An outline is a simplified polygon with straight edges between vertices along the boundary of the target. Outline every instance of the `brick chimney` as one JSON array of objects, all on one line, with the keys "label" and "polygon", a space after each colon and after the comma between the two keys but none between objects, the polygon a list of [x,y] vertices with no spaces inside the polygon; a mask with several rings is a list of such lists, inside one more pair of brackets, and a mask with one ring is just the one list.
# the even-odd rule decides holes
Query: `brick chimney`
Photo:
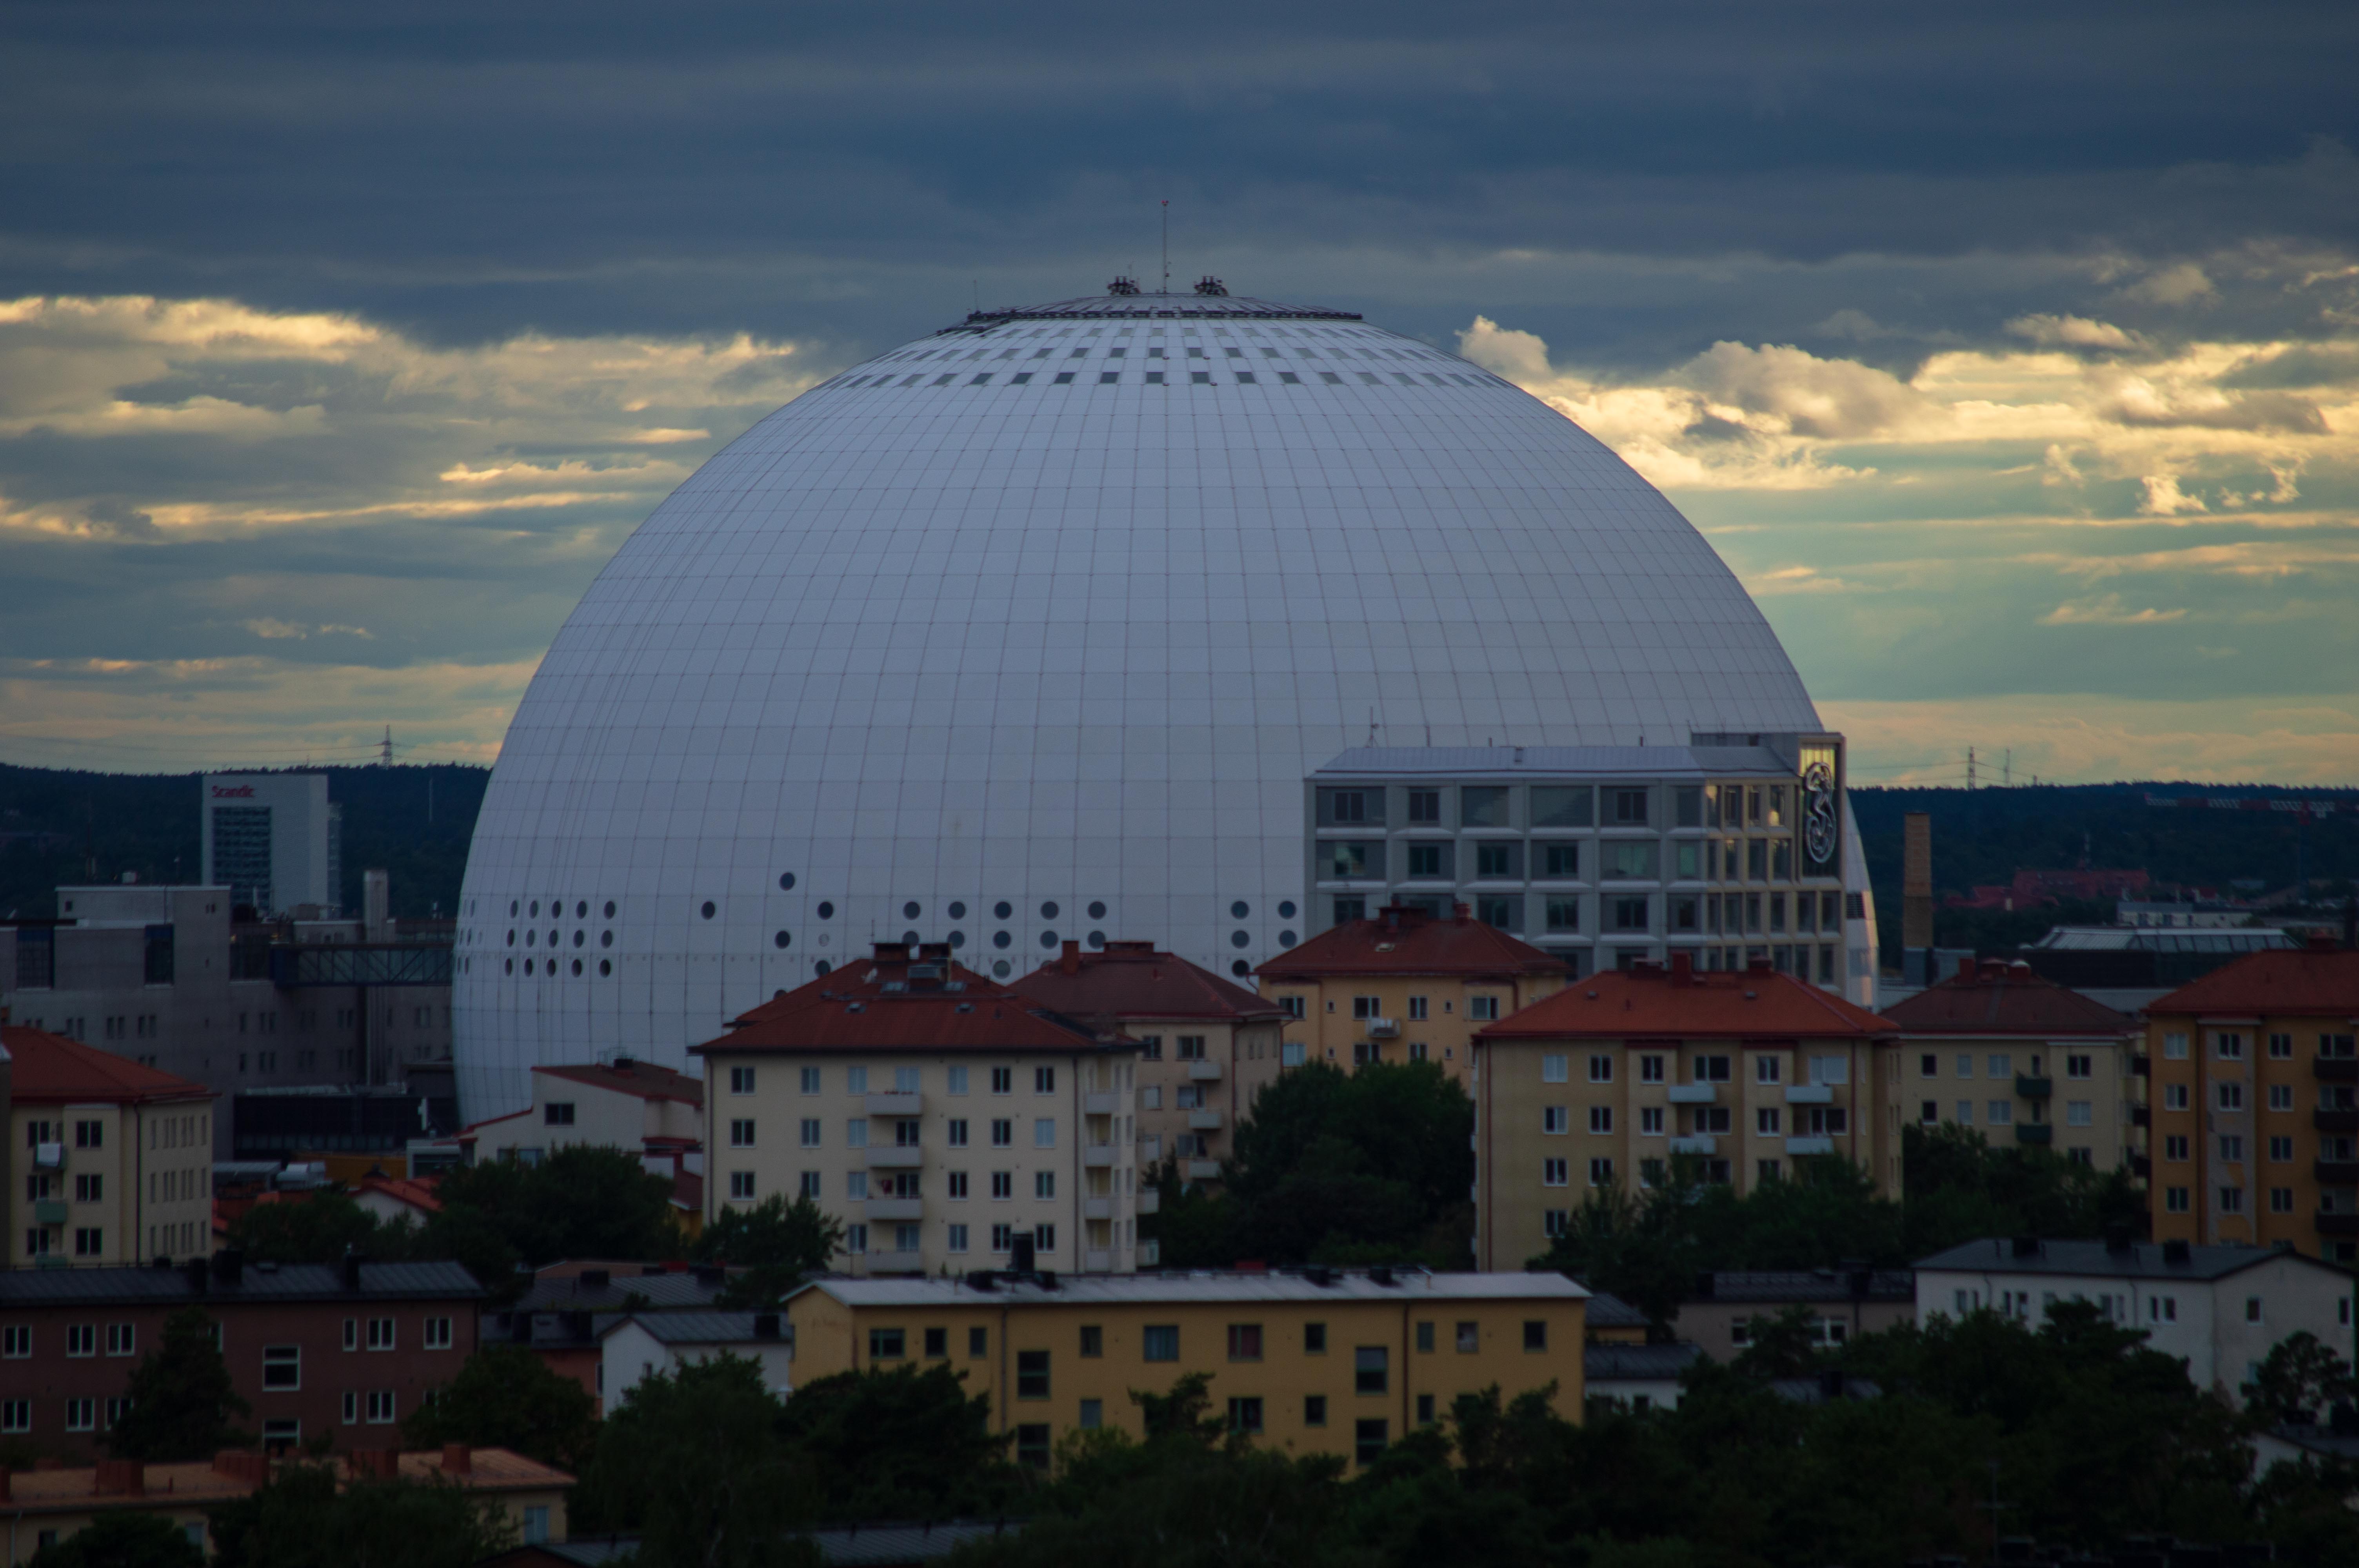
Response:
[{"label": "brick chimney", "polygon": [[442,1452],[440,1468],[444,1476],[461,1476],[472,1474],[472,1446],[463,1443],[445,1444]]},{"label": "brick chimney", "polygon": [[1068,938],[1061,943],[1061,952],[1058,966],[1060,972],[1069,976],[1078,974],[1082,968],[1080,941]]}]

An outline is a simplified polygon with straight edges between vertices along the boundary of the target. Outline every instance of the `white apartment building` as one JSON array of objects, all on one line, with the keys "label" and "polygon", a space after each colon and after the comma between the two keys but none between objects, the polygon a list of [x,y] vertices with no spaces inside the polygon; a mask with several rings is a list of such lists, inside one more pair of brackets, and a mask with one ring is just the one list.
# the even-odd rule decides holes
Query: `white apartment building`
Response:
[{"label": "white apartment building", "polygon": [[948,944],[877,943],[872,959],[857,960],[739,1016],[727,1034],[690,1049],[705,1061],[706,1221],[733,1206],[807,1195],[845,1225],[842,1271],[856,1274],[960,1272],[1006,1267],[1018,1238],[1029,1238],[1040,1270],[1099,1273],[1131,1271],[1136,1265],[1136,1041],[1081,1025],[951,961]]}]

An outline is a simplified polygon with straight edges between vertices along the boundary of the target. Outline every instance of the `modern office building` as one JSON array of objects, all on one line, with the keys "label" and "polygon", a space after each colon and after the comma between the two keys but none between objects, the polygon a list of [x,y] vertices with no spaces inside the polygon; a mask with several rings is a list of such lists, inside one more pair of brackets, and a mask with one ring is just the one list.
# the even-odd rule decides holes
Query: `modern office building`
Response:
[{"label": "modern office building", "polygon": [[[1147,942],[1109,941],[1103,951],[1090,952],[1068,940],[1059,958],[1010,981],[1010,990],[1103,1033],[1125,1034],[1136,1041],[1136,1146],[1141,1180],[1151,1183],[1167,1160],[1189,1182],[1217,1182],[1239,1119],[1250,1112],[1257,1094],[1278,1076],[1281,1065],[1281,1009],[1253,992]],[[1142,1186],[1140,1213],[1150,1212],[1157,1195]]]},{"label": "modern office building", "polygon": [[1283,1272],[1188,1273],[1071,1280],[1019,1272],[942,1279],[813,1281],[786,1303],[798,1382],[875,1368],[946,1366],[961,1373],[968,1395],[987,1397],[995,1431],[1011,1435],[1017,1463],[1046,1469],[1057,1443],[1076,1430],[1114,1429],[1143,1437],[1142,1414],[1130,1391],[1165,1392],[1184,1375],[1204,1373],[1212,1408],[1240,1437],[1298,1455],[1330,1454],[1364,1467],[1392,1443],[1447,1417],[1457,1396],[1494,1390],[1505,1400],[1552,1387],[1551,1408],[1571,1422],[1583,1418],[1584,1288],[1557,1272],[1436,1273],[1413,1269],[1304,1270]]},{"label": "modern office building", "polygon": [[1755,958],[1870,1005],[1875,971],[1873,917],[1864,860],[1848,852],[1842,736],[1823,734],[1694,735],[1673,746],[1362,748],[1336,756],[1305,781],[1305,883],[1312,892],[1314,925],[1344,923],[1393,901],[1442,914],[1463,903],[1484,923],[1523,936],[1565,962],[1574,977],[1684,952],[1697,969],[1743,968]]},{"label": "modern office building", "polygon": [[529,1067],[622,1050],[672,1066],[728,1020],[890,939],[947,943],[975,971],[1004,981],[1072,939],[1141,938],[1236,979],[1317,928],[1302,881],[1302,778],[1350,744],[1657,746],[1710,733],[1819,734],[1821,721],[1767,622],[1710,546],[1649,483],[1553,408],[1464,361],[1343,312],[1233,297],[1211,279],[1192,294],[1109,294],[974,315],[823,382],[714,455],[625,542],[560,631],[518,708],[480,813],[463,892],[456,1026],[465,1114],[479,1119],[527,1104]]},{"label": "modern office building", "polygon": [[1549,1249],[1590,1191],[1660,1184],[1684,1156],[1697,1177],[1751,1193],[1766,1183],[1798,1177],[1800,1159],[1832,1155],[1852,1162],[1890,1199],[1901,1195],[1897,1031],[1884,1019],[1758,960],[1744,970],[1699,971],[1679,952],[1668,967],[1652,964],[1591,976],[1475,1034],[1477,1267],[1514,1271]]},{"label": "modern office building", "polygon": [[232,903],[248,906],[263,918],[280,913],[333,918],[342,905],[341,808],[330,802],[327,774],[302,773],[207,774],[200,779],[202,881],[229,890]]},{"label": "modern office building", "polygon": [[2020,961],[1967,959],[1955,974],[1882,1010],[1901,1034],[1905,1116],[1924,1128],[1948,1124],[1973,1130],[1993,1146],[2041,1147],[2104,1171],[2142,1162],[2142,1082],[2136,1070],[2136,1025],[2131,1019],[2041,977]]},{"label": "modern office building", "polygon": [[2139,1072],[2147,1076],[2151,1230],[2158,1239],[2212,1245],[2290,1246],[2306,1254],[2346,1264],[2359,1259],[2359,953],[2316,937],[2303,949],[2253,952],[2159,998],[2147,1008]]},{"label": "modern office building", "polygon": [[953,962],[947,945],[875,944],[871,957],[809,982],[741,1015],[724,1035],[691,1048],[705,1065],[706,1222],[730,1206],[808,1196],[845,1225],[841,1269],[856,1274],[923,1273],[997,1268],[1022,1249],[1055,1271],[1127,1272],[1136,1266],[1136,1042],[1068,1019]]}]

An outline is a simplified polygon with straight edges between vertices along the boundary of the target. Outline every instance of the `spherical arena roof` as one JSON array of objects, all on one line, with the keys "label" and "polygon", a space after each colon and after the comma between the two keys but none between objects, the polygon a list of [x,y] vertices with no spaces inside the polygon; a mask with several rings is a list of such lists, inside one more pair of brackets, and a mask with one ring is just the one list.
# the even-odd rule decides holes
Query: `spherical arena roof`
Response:
[{"label": "spherical arena roof", "polygon": [[565,622],[518,707],[482,807],[462,894],[454,1026],[464,1114],[493,1115],[529,1100],[528,1068],[625,1051],[674,1067],[734,1014],[883,940],[953,941],[974,968],[1030,968],[1064,939],[1147,938],[1223,974],[1277,953],[1311,930],[1303,885],[1303,776],[1349,745],[1684,744],[1690,730],[1815,730],[1820,723],[1798,675],[1745,590],[1693,526],[1611,450],[1541,402],[1461,359],[1345,314],[1213,294],[1116,292],[1044,307],[987,312],[883,354],[806,392],[713,456],[634,532]]}]

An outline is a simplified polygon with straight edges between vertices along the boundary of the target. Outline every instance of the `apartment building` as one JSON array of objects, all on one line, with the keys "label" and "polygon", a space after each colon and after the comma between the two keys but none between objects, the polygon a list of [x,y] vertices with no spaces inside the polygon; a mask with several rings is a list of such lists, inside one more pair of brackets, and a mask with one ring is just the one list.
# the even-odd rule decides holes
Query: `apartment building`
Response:
[{"label": "apartment building", "polygon": [[1346,923],[1395,901],[1441,914],[1462,903],[1482,921],[1535,942],[1578,976],[1688,951],[1698,969],[1743,968],[1753,957],[1866,1003],[1873,1000],[1875,940],[1864,868],[1844,818],[1843,736],[1792,734],[1691,734],[1684,745],[1369,748],[1343,752],[1306,780],[1306,888],[1311,892],[1310,929]]},{"label": "apartment building", "polygon": [[706,1217],[777,1195],[810,1197],[845,1224],[843,1269],[859,1275],[989,1269],[1027,1238],[1043,1265],[1082,1272],[1127,1271],[1136,1266],[1136,1042],[1071,1020],[951,961],[949,944],[877,943],[871,958],[854,961],[734,1019],[727,1034],[690,1049],[706,1063]]},{"label": "apartment building", "polygon": [[700,1146],[703,1132],[703,1081],[680,1072],[625,1055],[594,1065],[536,1066],[531,1073],[533,1103],[523,1110],[469,1125],[456,1135],[466,1163],[509,1158],[534,1163],[555,1149],[578,1144],[649,1152]]},{"label": "apartment building", "polygon": [[1393,903],[1368,918],[1349,919],[1259,967],[1260,993],[1281,1009],[1284,1025],[1281,1066],[1317,1061],[1347,1068],[1369,1062],[1434,1061],[1462,1084],[1470,1082],[1472,1033],[1557,991],[1568,979],[1567,964],[1492,924],[1475,920],[1462,903],[1439,914],[1420,906]]},{"label": "apartment building", "polygon": [[1102,952],[1085,952],[1079,942],[1065,941],[1060,957],[1007,983],[1010,989],[1100,1033],[1125,1034],[1138,1043],[1136,1081],[1136,1154],[1141,1178],[1151,1181],[1164,1161],[1174,1161],[1182,1178],[1201,1182],[1217,1181],[1238,1120],[1251,1110],[1256,1095],[1279,1075],[1282,1013],[1276,1004],[1147,942],[1109,941]]},{"label": "apartment building", "polygon": [[88,1454],[120,1414],[132,1370],[160,1343],[166,1320],[191,1303],[202,1307],[220,1325],[220,1344],[236,1392],[252,1406],[251,1425],[277,1451],[328,1434],[342,1447],[391,1444],[399,1421],[455,1374],[476,1346],[477,1309],[485,1292],[456,1262],[385,1263],[349,1259],[340,1265],[251,1264],[225,1250],[171,1267],[0,1272],[0,1440],[22,1437],[50,1452]]},{"label": "apartment building", "polygon": [[1882,1011],[1900,1031],[1907,1090],[1904,1108],[1920,1127],[1951,1124],[1977,1130],[1993,1145],[2049,1148],[2076,1162],[2111,1172],[2136,1153],[2139,1080],[2133,1067],[2137,1028],[2133,1020],[2035,973],[2027,963],[1968,959],[1955,974]]},{"label": "apartment building", "polygon": [[1443,1418],[1458,1395],[1495,1388],[1505,1400],[1553,1383],[1556,1411],[1579,1422],[1583,1407],[1584,1289],[1557,1273],[1436,1274],[1420,1271],[1307,1269],[1289,1272],[1185,1273],[1067,1279],[1016,1272],[906,1280],[817,1280],[785,1304],[798,1382],[872,1368],[942,1364],[963,1373],[967,1393],[987,1395],[995,1429],[1012,1434],[1018,1462],[1046,1469],[1056,1443],[1072,1431],[1112,1427],[1144,1436],[1132,1390],[1166,1390],[1184,1374],[1206,1373],[1212,1408],[1239,1434],[1299,1454],[1326,1454],[1365,1466],[1402,1435]]},{"label": "apartment building", "polygon": [[2140,1071],[2147,1076],[2149,1203],[2155,1238],[2204,1244],[2290,1245],[2304,1253],[2346,1263],[2359,1259],[2359,956],[2322,937],[2297,949],[2251,953],[2159,998],[2147,1006]]},{"label": "apartment building", "polygon": [[2197,1245],[2180,1239],[2146,1243],[2122,1237],[2108,1240],[1993,1238],[1966,1243],[1917,1262],[1916,1305],[1919,1321],[1986,1309],[2037,1327],[2060,1301],[2094,1303],[2107,1321],[2145,1331],[2148,1347],[2184,1360],[2191,1381],[2236,1403],[2273,1346],[2297,1332],[2309,1332],[2328,1347],[2347,1350],[2353,1340],[2353,1280],[2348,1272],[2288,1249],[2236,1245]]},{"label": "apartment building", "polygon": [[1837,1348],[1862,1335],[1879,1332],[1916,1320],[1915,1279],[1908,1270],[1873,1270],[1863,1266],[1838,1270],[1719,1271],[1701,1273],[1672,1320],[1671,1330],[1677,1340],[1696,1345],[1716,1360],[1729,1361],[1754,1345],[1756,1329],[1799,1306],[1809,1310],[1813,1344]]},{"label": "apartment building", "polygon": [[10,1061],[9,1092],[0,1106],[7,1124],[7,1157],[0,1158],[0,1178],[13,1267],[58,1269],[136,1263],[207,1250],[212,1246],[213,1093],[205,1087],[46,1031],[0,1023],[0,1041]]},{"label": "apartment building", "polygon": [[1514,1271],[1548,1249],[1589,1191],[1622,1184],[1651,1184],[1665,1179],[1675,1158],[1690,1158],[1701,1177],[1750,1192],[1763,1183],[1793,1176],[1799,1159],[1835,1154],[1854,1162],[1890,1197],[1901,1190],[1897,1032],[1885,1020],[1758,958],[1745,971],[1697,971],[1678,953],[1669,965],[1594,974],[1474,1034],[1479,1267]]}]

